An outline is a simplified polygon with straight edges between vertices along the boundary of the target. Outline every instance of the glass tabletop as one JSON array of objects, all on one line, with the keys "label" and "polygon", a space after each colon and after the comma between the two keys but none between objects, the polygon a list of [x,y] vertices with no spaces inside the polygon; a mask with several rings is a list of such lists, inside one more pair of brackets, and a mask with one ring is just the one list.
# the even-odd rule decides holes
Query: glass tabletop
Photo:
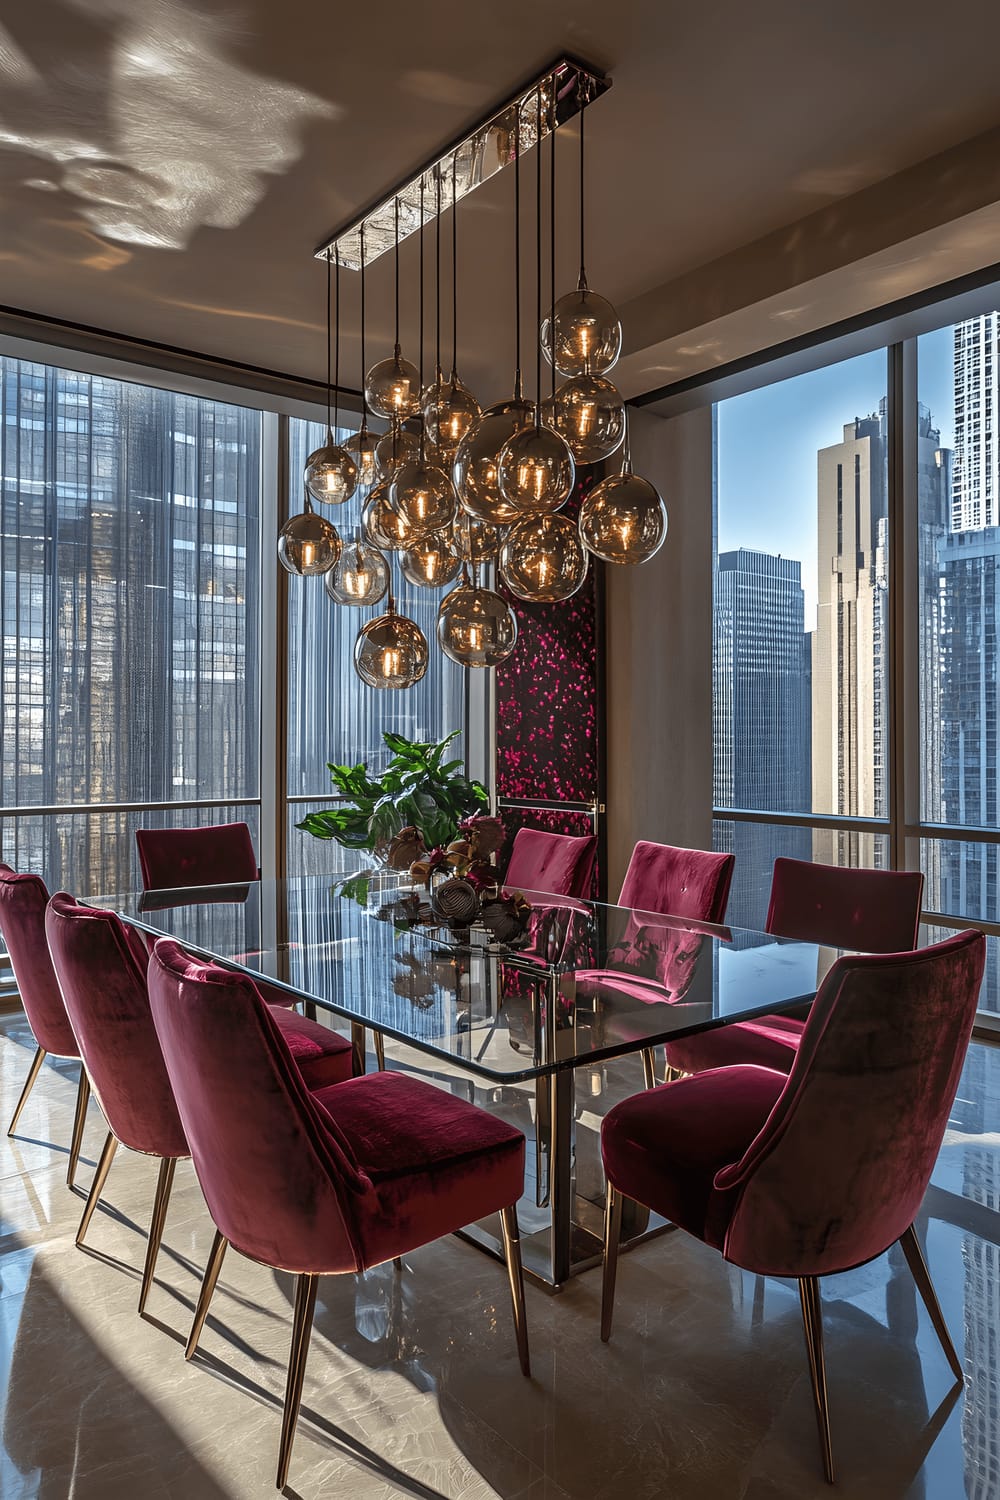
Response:
[{"label": "glass tabletop", "polygon": [[453,929],[433,917],[426,893],[386,871],[336,877],[312,875],[240,885],[125,893],[90,899],[87,905],[111,908],[132,924],[156,936],[170,935],[195,952],[248,972],[336,1017],[371,1028],[488,1079],[513,1082],[622,1055],[733,1021],[792,1007],[810,999],[838,953],[816,945],[607,905],[525,891],[516,930],[490,931],[479,923]]}]

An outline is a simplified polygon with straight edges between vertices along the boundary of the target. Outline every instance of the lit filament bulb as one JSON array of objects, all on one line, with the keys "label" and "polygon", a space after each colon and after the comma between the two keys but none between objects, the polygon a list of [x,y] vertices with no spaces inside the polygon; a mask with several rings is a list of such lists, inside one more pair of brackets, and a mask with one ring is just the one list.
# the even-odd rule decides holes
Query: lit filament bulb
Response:
[{"label": "lit filament bulb", "polygon": [[595,407],[592,402],[584,402],[577,411],[576,433],[578,440],[584,440],[589,437],[594,425]]},{"label": "lit filament bulb", "polygon": [[546,555],[542,554],[539,558],[538,563],[538,577],[539,585],[543,588],[547,585],[551,569],[550,561]]},{"label": "lit filament bulb", "polygon": [[402,664],[401,653],[398,648],[387,647],[383,652],[382,659],[382,673],[384,678],[392,679],[401,675]]},{"label": "lit filament bulb", "polygon": [[302,543],[301,550],[301,564],[303,572],[307,572],[314,567],[317,561],[317,550],[315,546],[312,542],[307,541]]},{"label": "lit filament bulb", "polygon": [[482,649],[483,641],[483,634],[480,626],[474,624],[470,626],[469,637],[469,643],[471,651],[478,651]]}]

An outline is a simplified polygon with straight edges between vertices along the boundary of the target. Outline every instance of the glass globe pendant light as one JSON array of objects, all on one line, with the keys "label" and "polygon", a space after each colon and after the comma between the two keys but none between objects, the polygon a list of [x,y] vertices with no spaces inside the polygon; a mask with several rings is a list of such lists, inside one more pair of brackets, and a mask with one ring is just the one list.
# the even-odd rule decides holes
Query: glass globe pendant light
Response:
[{"label": "glass globe pendant light", "polygon": [[400,340],[399,301],[399,196],[394,201],[395,247],[395,328],[393,356],[373,364],[365,378],[365,398],[369,407],[379,415],[399,424],[420,410],[420,379],[418,369],[402,356]]},{"label": "glass globe pendant light", "polygon": [[505,534],[505,528],[494,526],[487,522],[475,519],[463,510],[455,520],[452,530],[455,550],[462,561],[475,565],[481,565],[498,556]]},{"label": "glass globe pendant light", "polygon": [[497,592],[479,587],[475,571],[472,585],[465,581],[445,597],[439,609],[437,624],[437,637],[440,648],[450,659],[463,666],[481,668],[496,666],[510,655],[516,645],[518,629],[516,617],[510,605]]},{"label": "glass globe pendant light", "polygon": [[355,530],[354,541],[344,546],[337,562],[324,576],[324,586],[333,602],[346,606],[363,607],[376,604],[385,594],[389,583],[388,565],[379,551],[364,541],[360,527]]},{"label": "glass globe pendant light", "polygon": [[376,471],[380,479],[392,478],[400,464],[419,455],[419,439],[414,433],[394,423],[390,429],[378,438],[375,449],[375,459]]},{"label": "glass globe pendant light", "polygon": [[405,689],[419,681],[426,673],[429,655],[428,641],[417,624],[405,616],[399,614],[390,588],[386,613],[366,623],[359,632],[354,649],[355,668],[360,678],[374,689]]},{"label": "glass globe pendant light", "polygon": [[616,387],[605,376],[579,375],[564,382],[546,405],[546,420],[565,440],[578,463],[596,463],[608,457],[620,447],[624,437],[624,401]]},{"label": "glass globe pendant light", "polygon": [[437,379],[426,394],[423,406],[423,418],[428,437],[442,453],[451,457],[475,420],[480,414],[479,402],[457,374],[457,189],[456,185],[457,155],[456,151],[452,157],[452,348],[451,372],[447,381],[442,380],[440,351],[440,174],[437,181],[438,200],[437,253],[437,299],[438,313],[437,336]]},{"label": "glass globe pendant light", "polygon": [[547,357],[562,374],[569,377],[606,374],[619,359],[622,341],[622,327],[617,313],[612,304],[589,289],[585,266],[585,120],[589,89],[580,81],[584,91],[579,116],[579,141],[580,271],[576,290],[559,299],[539,330],[540,341]]},{"label": "glass globe pendant light", "polygon": [[415,544],[417,536],[413,529],[393,508],[390,497],[390,481],[386,479],[376,484],[372,489],[362,510],[361,521],[363,534],[371,545],[382,552],[403,550]]},{"label": "glass globe pendant light", "polygon": [[411,583],[419,587],[436,588],[452,582],[460,570],[461,562],[452,545],[449,533],[431,533],[419,539],[411,548],[401,552],[400,565],[403,576]]},{"label": "glass globe pendant light", "polygon": [[327,265],[327,430],[325,443],[307,456],[304,474],[304,482],[309,495],[318,502],[329,504],[341,504],[351,498],[357,488],[358,470],[353,458],[334,438],[334,430],[338,423],[332,414],[339,409],[339,351],[340,339],[339,320],[340,298],[339,293],[340,281],[339,250],[337,261],[336,332],[334,340],[336,351],[336,373],[333,387],[337,392],[337,400],[332,400],[331,383],[331,253],[328,248],[326,255]]},{"label": "glass globe pendant light", "polygon": [[525,516],[511,528],[502,547],[500,566],[502,577],[510,591],[522,600],[541,603],[558,602],[569,598],[581,588],[587,575],[588,555],[575,522],[568,517],[557,515]]},{"label": "glass globe pendant light", "polygon": [[332,523],[315,511],[307,493],[302,512],[290,518],[281,528],[278,539],[278,558],[283,567],[291,574],[307,576],[326,572],[338,561],[342,547],[341,538]]},{"label": "glass globe pendant light", "polygon": [[624,463],[620,474],[606,478],[594,487],[582,503],[579,519],[580,535],[587,549],[596,556],[609,563],[636,565],[646,561],[659,550],[667,532],[667,513],[660,494],[650,482],[633,473],[627,430],[626,432]]}]

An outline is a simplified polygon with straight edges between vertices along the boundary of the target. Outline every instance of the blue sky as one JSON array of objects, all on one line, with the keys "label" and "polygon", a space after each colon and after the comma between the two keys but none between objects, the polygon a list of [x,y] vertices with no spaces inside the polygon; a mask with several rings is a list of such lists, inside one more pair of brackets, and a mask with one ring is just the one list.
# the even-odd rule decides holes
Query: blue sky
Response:
[{"label": "blue sky", "polygon": [[[719,451],[719,549],[724,552],[741,546],[793,558],[801,562],[806,602],[806,629],[814,628],[816,588],[816,475],[818,450],[841,440],[844,424],[877,411],[887,387],[887,353],[882,351],[858,357],[722,402],[718,409]],[[919,339],[918,396],[931,410],[945,447],[953,442],[952,328],[947,327]]]}]

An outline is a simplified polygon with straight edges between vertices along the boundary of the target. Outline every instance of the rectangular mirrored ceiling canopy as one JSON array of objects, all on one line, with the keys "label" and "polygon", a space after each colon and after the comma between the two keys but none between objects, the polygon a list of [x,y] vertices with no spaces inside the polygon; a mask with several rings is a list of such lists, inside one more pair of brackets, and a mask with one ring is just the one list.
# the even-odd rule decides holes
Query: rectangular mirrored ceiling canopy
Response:
[{"label": "rectangular mirrored ceiling canopy", "polygon": [[[325,259],[328,251],[340,265],[357,271],[361,266],[362,229],[366,266],[395,246],[397,202],[400,242],[436,217],[439,181],[442,212],[513,162],[520,118],[520,149],[522,154],[551,132],[553,119],[558,128],[612,86],[610,78],[579,61],[565,57],[552,64],[458,140],[453,142],[365,212],[338,230],[315,250],[316,258]],[[541,93],[541,126],[539,130],[539,89]],[[421,184],[423,188],[423,211],[421,215]]]}]

